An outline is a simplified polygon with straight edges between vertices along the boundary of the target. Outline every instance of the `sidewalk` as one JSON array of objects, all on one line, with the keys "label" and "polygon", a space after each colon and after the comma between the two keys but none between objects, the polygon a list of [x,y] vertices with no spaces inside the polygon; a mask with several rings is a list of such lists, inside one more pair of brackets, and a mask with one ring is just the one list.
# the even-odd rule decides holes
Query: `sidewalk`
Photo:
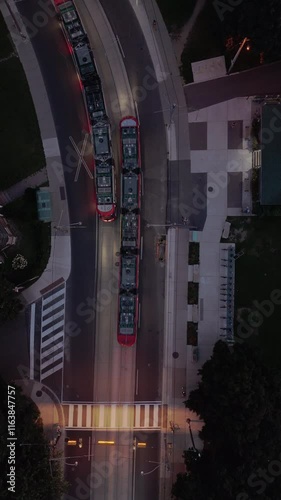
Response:
[{"label": "sidewalk", "polygon": [[[190,160],[189,145],[189,137],[187,108],[181,79],[176,58],[170,38],[158,7],[156,1],[144,0],[136,4],[135,0],[130,0],[133,9],[137,17],[147,43],[159,86],[161,100],[166,124],[167,124],[167,145],[172,140],[174,149],[173,160]],[[153,30],[153,20],[155,19],[157,23],[157,30]]]},{"label": "sidewalk", "polygon": [[[34,187],[39,181],[44,182],[48,179],[52,200],[52,214],[53,218],[51,240],[51,253],[48,265],[40,279],[23,292],[22,295],[27,303],[35,302],[41,295],[41,290],[60,278],[67,280],[70,273],[71,259],[70,234],[57,235],[53,226],[59,223],[65,226],[69,225],[68,207],[66,197],[61,196],[62,189],[66,193],[63,170],[55,127],[48,98],[37,59],[31,43],[28,37],[25,27],[17,10],[16,4],[12,0],[8,1],[13,17],[12,17],[5,3],[1,0],[0,7],[26,75],[38,120],[46,161],[47,176],[42,171],[22,181],[5,192],[1,193],[6,200],[10,197],[21,196],[22,191],[28,187]],[[19,36],[19,29],[22,37]]]},{"label": "sidewalk", "polygon": [[[178,473],[186,471],[182,455],[184,451],[193,445],[189,431],[188,418],[193,419],[194,415],[185,407],[184,402],[187,398],[190,391],[195,388],[197,380],[198,363],[192,360],[192,347],[187,345],[187,322],[188,318],[187,297],[188,269],[188,249],[190,230],[183,228],[168,229],[167,242],[166,273],[165,302],[165,337],[163,371],[162,398],[163,405],[167,405],[168,409],[167,419],[168,423],[167,433],[164,437],[164,449],[162,449],[162,460],[167,461],[170,467],[170,472],[162,471],[160,487],[160,498],[166,500]],[[201,422],[192,420],[192,426],[193,436],[196,448],[203,446],[198,437],[198,432],[202,426]],[[185,397],[182,391],[186,393]]]},{"label": "sidewalk", "polygon": [[58,435],[57,431],[57,427],[60,426],[62,432],[55,448],[55,453],[64,452],[65,430],[65,425],[63,411],[59,401],[53,392],[42,384],[33,380],[24,379],[16,380],[16,384],[22,388],[24,395],[31,398],[38,408],[43,422],[45,435],[49,442],[54,442]]},{"label": "sidewalk", "polygon": [[[162,465],[160,469],[160,500],[168,500],[173,482],[175,482],[177,473],[186,471],[182,455],[184,450],[192,446],[187,418],[193,418],[182,402],[187,398],[182,396],[182,386],[187,394],[196,384],[198,367],[191,362],[191,349],[186,343],[187,313],[188,253],[189,230],[184,228],[168,229],[167,240],[165,295],[165,315],[162,392],[162,399],[163,407],[167,406],[167,427],[161,436],[161,459]],[[187,108],[181,79],[171,41],[156,3],[146,0],[138,4],[131,0],[131,4],[136,14],[145,37],[158,81],[164,116],[167,128],[167,142],[171,169],[182,161],[182,167],[177,182],[181,188],[180,199],[177,198],[177,217],[181,219],[180,206],[187,204],[186,195],[188,188],[186,181],[186,172],[190,167],[190,150]],[[154,18],[157,22],[157,30],[153,30],[152,25]],[[195,443],[199,447],[198,437],[194,435]],[[197,432],[202,424],[196,427]]]}]

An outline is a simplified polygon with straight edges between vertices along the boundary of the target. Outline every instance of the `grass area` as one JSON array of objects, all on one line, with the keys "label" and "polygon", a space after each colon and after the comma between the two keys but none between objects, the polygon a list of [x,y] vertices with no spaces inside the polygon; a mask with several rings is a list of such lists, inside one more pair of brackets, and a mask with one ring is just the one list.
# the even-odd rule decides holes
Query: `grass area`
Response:
[{"label": "grass area", "polygon": [[231,223],[230,241],[236,242],[236,252],[245,252],[236,261],[236,287],[235,300],[237,328],[239,315],[250,327],[250,333],[246,340],[253,342],[257,342],[261,344],[263,352],[267,361],[276,365],[281,369],[281,337],[280,333],[281,315],[281,305],[265,306],[269,312],[263,312],[262,305],[263,301],[271,301],[272,290],[281,290],[281,268],[280,264],[281,246],[281,217],[240,217],[228,219]]},{"label": "grass area", "polygon": [[[24,282],[35,276],[40,276],[46,267],[50,256],[51,234],[51,230],[50,223],[44,223],[38,220],[36,198],[36,189],[27,188],[24,196],[3,207],[3,214],[14,223],[21,233],[22,236],[15,248],[11,247],[7,253],[8,258],[5,262],[4,267],[4,271],[8,279],[16,284]],[[22,270],[12,270],[12,260],[17,253],[22,254],[29,264]]]},{"label": "grass area", "polygon": [[198,304],[199,292],[199,284],[197,283],[189,282],[188,285],[188,304]]},{"label": "grass area", "polygon": [[199,243],[195,242],[190,242],[189,245],[189,252],[188,261],[189,265],[194,265],[199,264],[200,260],[199,259]]},{"label": "grass area", "polygon": [[181,58],[182,65],[181,68],[181,73],[186,83],[190,83],[193,82],[193,77],[190,63],[222,55],[224,52],[224,47],[221,23],[211,3],[207,2],[199,15],[192,31],[184,48]]},{"label": "grass area", "polygon": [[192,14],[196,4],[196,0],[173,0],[175,1],[167,0],[157,0],[158,5],[164,20],[169,32],[173,32],[179,30],[188,20]]},{"label": "grass area", "polygon": [[45,158],[38,124],[33,103],[26,78],[20,60],[15,56],[3,61],[4,58],[8,57],[16,51],[10,41],[7,28],[3,19],[2,14],[0,14],[0,56],[1,62],[0,97],[1,120],[0,127],[0,140],[1,158],[0,181],[1,190],[5,189],[24,178],[36,172],[45,166]]}]

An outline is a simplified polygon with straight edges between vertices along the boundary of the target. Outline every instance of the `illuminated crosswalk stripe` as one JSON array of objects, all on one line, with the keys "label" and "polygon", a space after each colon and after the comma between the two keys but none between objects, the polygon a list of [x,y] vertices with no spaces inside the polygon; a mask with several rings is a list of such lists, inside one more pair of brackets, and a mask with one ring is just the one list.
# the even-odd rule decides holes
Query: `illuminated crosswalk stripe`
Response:
[{"label": "illuminated crosswalk stripe", "polygon": [[63,288],[58,291],[54,293],[48,297],[44,299],[43,300],[43,311],[45,308],[51,302],[52,302],[59,297],[63,296],[64,298],[65,292],[65,288]]},{"label": "illuminated crosswalk stripe", "polygon": [[77,428],[90,429],[158,429],[167,426],[165,406],[159,403],[119,404],[63,404],[63,408],[65,416],[65,427],[71,429]]},{"label": "illuminated crosswalk stripe", "polygon": [[40,377],[41,381],[63,368],[64,342],[65,305],[65,284],[58,286],[60,288],[47,293],[42,299],[41,335],[41,350],[40,354],[41,361],[40,365],[41,369]]},{"label": "illuminated crosswalk stripe", "polygon": [[53,311],[57,309],[61,306],[64,305],[65,299],[64,301],[64,297],[63,299],[58,302],[57,302],[54,304],[53,305],[49,310],[47,308],[46,310],[46,305],[43,311],[43,315],[42,313],[43,319],[48,313],[49,315],[52,310],[53,310]]}]

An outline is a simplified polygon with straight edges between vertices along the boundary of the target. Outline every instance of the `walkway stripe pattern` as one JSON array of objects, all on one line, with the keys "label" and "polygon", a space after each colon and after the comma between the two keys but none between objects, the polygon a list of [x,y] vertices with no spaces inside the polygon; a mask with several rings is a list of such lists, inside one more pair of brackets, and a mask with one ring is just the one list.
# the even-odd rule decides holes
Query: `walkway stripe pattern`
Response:
[{"label": "walkway stripe pattern", "polygon": [[107,404],[62,404],[65,420],[65,428],[72,429],[78,428],[83,429],[129,429],[133,428],[138,429],[159,429],[167,426],[167,405],[149,403],[131,404]]},{"label": "walkway stripe pattern", "polygon": [[40,363],[41,371],[40,380],[42,381],[63,367],[64,343],[65,304],[65,283],[62,283],[61,285],[44,295],[42,299],[41,337],[41,342]]}]

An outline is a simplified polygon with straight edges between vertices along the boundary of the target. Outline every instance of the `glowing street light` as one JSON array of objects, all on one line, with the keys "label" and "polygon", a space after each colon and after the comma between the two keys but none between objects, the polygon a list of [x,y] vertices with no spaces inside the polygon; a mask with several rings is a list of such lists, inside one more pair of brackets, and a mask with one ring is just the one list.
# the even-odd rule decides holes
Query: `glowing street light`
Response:
[{"label": "glowing street light", "polygon": [[[250,39],[246,37],[245,37],[242,42],[236,54],[232,60],[231,59],[231,64],[229,70],[228,69],[227,73],[228,75],[231,71],[234,65],[242,50],[245,44],[250,41]],[[250,46],[249,43],[246,47],[246,50],[248,51],[250,50]]]}]

